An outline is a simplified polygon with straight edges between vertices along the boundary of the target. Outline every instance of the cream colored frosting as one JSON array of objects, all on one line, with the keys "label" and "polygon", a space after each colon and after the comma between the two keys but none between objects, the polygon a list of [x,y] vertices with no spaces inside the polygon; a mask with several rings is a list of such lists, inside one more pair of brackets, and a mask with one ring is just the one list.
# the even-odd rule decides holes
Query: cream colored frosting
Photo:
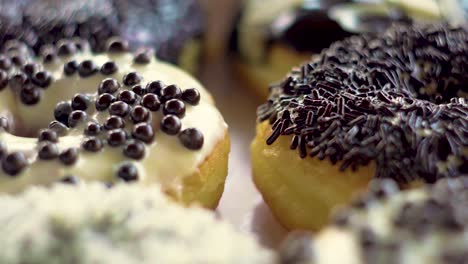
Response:
[{"label": "cream colored frosting", "polygon": [[35,187],[18,196],[0,196],[0,231],[3,235],[0,241],[0,263],[74,263],[78,264],[95,263],[131,264],[136,263],[158,263],[163,264],[204,263],[236,264],[241,263],[264,264],[276,263],[276,254],[260,246],[253,238],[238,232],[229,224],[216,218],[211,212],[197,208],[183,208],[167,200],[159,191],[157,187],[146,187],[118,185],[109,190],[101,184],[81,185],[71,187],[61,184],[49,189]]},{"label": "cream colored frosting", "polygon": [[[118,54],[104,54],[94,55],[87,52],[66,58],[62,58],[55,63],[42,65],[45,69],[51,73],[53,80],[47,88],[41,91],[42,97],[39,103],[31,106],[22,104],[18,97],[14,98],[9,87],[0,92],[0,113],[14,116],[14,134],[33,134],[41,128],[46,128],[49,123],[54,120],[53,113],[56,104],[61,101],[70,100],[77,93],[85,93],[93,97],[97,96],[97,87],[103,79],[110,77],[114,78],[121,82],[124,75],[135,70],[144,79],[140,84],[145,85],[149,82],[159,80],[167,84],[176,84],[183,89],[190,88],[197,88],[201,95],[201,100],[198,106],[186,105],[186,114],[182,120],[182,129],[193,127],[198,129],[204,134],[204,143],[202,149],[197,151],[189,150],[182,145],[177,137],[164,134],[159,128],[159,122],[162,117],[161,110],[152,114],[152,121],[155,132],[155,141],[146,147],[146,155],[143,160],[135,162],[138,167],[140,178],[138,182],[145,185],[158,182],[165,188],[176,189],[180,188],[181,180],[195,172],[200,164],[208,157],[218,142],[223,139],[226,132],[227,126],[209,94],[200,83],[183,71],[171,65],[152,59],[149,64],[141,65],[133,63],[133,55],[128,53]],[[29,165],[18,175],[11,177],[0,171],[0,192],[18,192],[32,184],[47,184],[67,175],[75,175],[85,180],[96,180],[109,181],[113,179],[116,169],[121,162],[128,160],[122,153],[122,147],[114,148],[107,146],[98,153],[80,152],[78,162],[72,166],[64,166],[56,159],[52,161],[45,161],[37,159],[37,139],[16,136],[3,132],[0,135],[0,140],[6,143],[9,152],[14,151],[22,151],[28,153]],[[63,64],[74,58],[78,63],[88,59],[94,61],[99,67],[107,61],[114,61],[118,66],[119,70],[111,76],[106,76],[99,73],[87,78],[80,77],[77,73],[71,76],[66,76],[63,72]],[[58,144],[59,149],[63,150],[72,147],[80,148],[83,138],[83,126],[69,130],[68,135],[60,138]],[[108,117],[108,111],[96,112],[94,107],[89,107],[87,112],[91,119],[103,121]],[[131,122],[127,121],[126,130],[131,129]]]}]

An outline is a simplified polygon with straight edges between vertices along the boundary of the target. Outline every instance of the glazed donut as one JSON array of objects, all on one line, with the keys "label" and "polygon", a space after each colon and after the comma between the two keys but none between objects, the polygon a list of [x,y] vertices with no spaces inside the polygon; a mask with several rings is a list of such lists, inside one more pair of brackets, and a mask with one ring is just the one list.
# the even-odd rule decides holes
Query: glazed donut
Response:
[{"label": "glazed donut", "polygon": [[195,72],[200,55],[202,36],[204,28],[202,11],[196,0],[177,0],[173,1],[153,0],[82,0],[78,1],[58,0],[22,0],[16,1],[0,0],[0,48],[11,40],[20,40],[32,48],[36,53],[40,53],[45,44],[54,44],[62,38],[79,37],[88,40],[94,52],[101,52],[105,50],[107,40],[111,37],[119,36],[129,42],[130,48],[134,50],[144,45],[155,49],[158,58],[178,65],[191,72]]},{"label": "glazed donut", "polygon": [[157,187],[147,187],[119,185],[109,190],[102,184],[71,186],[60,184],[50,189],[34,187],[17,197],[7,196],[0,196],[0,206],[2,210],[0,217],[0,230],[5,235],[1,237],[0,263],[74,263],[78,264],[91,263],[114,263],[118,264],[155,263],[241,263],[270,264],[276,262],[276,254],[260,246],[253,237],[241,234],[230,225],[218,219],[210,212],[197,208],[182,208],[167,200],[159,191]]},{"label": "glazed donut", "polygon": [[409,18],[417,20],[425,20],[426,16],[411,11],[405,12],[396,5],[369,3],[352,3],[346,0],[325,0],[312,2],[301,0],[247,0],[244,4],[231,39],[231,50],[237,55],[234,64],[236,70],[249,88],[253,90],[263,100],[268,97],[268,85],[279,80],[294,66],[309,60],[311,56],[318,54],[332,43],[358,33],[376,33],[381,32],[388,28],[393,22],[400,21],[410,22]]},{"label": "glazed donut", "polygon": [[466,99],[468,95],[468,33],[462,28],[443,25],[416,26],[395,26],[377,37],[367,35],[355,36],[334,44],[317,58],[293,70],[283,82],[272,87],[268,101],[258,108],[258,120],[257,135],[251,147],[255,183],[279,220],[288,228],[302,228],[316,230],[324,224],[332,207],[338,204],[346,203],[354,192],[364,189],[372,178],[392,178],[404,187],[420,182],[434,182],[441,178],[457,176],[468,171],[468,107]]},{"label": "glazed donut", "polygon": [[312,242],[305,234],[295,233],[284,244],[281,251],[282,263],[294,264],[319,263],[347,263],[351,264],[366,263],[466,263],[468,255],[468,243],[466,239],[468,232],[468,177],[462,177],[454,179],[442,179],[434,186],[397,193],[398,187],[394,181],[389,179],[373,182],[370,187],[371,191],[355,201],[354,205],[337,211],[333,219],[333,223],[319,233]]},{"label": "glazed donut", "polygon": [[98,54],[78,50],[85,46],[68,40],[60,41],[51,53],[56,55],[40,58],[22,57],[23,64],[16,65],[8,54],[3,54],[0,63],[5,69],[0,71],[1,88],[0,95],[0,122],[3,128],[0,134],[1,149],[0,192],[16,193],[32,185],[47,185],[56,181],[102,181],[110,183],[118,181],[135,182],[145,185],[159,182],[164,190],[185,203],[198,202],[207,207],[215,207],[222,193],[227,170],[227,158],[229,150],[229,139],[225,122],[213,103],[211,96],[197,81],[179,69],[157,60],[145,50],[134,55],[125,51],[125,43],[115,39],[109,43],[109,52]]}]

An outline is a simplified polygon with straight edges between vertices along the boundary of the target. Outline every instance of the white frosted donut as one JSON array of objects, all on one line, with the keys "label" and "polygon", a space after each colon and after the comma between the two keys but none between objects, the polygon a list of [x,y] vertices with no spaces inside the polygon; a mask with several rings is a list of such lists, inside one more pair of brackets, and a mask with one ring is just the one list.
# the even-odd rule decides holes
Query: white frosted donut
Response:
[{"label": "white frosted donut", "polygon": [[312,241],[309,237],[293,235],[285,242],[281,252],[283,263],[297,264],[346,263],[352,264],[381,263],[443,263],[447,264],[458,263],[466,263],[468,252],[468,178],[462,175],[458,178],[440,180],[432,186],[398,192],[397,184],[392,180],[387,179],[373,182],[370,186],[370,191],[363,196],[358,198],[353,204],[336,212],[333,223],[318,233]]},{"label": "white frosted donut", "polygon": [[0,232],[6,236],[1,237],[0,263],[112,263],[116,264],[151,263],[217,263],[236,264],[241,263],[264,264],[275,263],[276,254],[262,247],[251,237],[239,233],[230,225],[218,219],[211,213],[199,208],[182,208],[169,201],[154,187],[129,186],[120,184],[109,191],[103,184],[70,186],[59,184],[50,189],[40,188],[32,188],[18,196],[0,196],[0,207],[3,211],[0,215]]},{"label": "white frosted donut", "polygon": [[[216,108],[210,95],[201,84],[180,69],[154,59],[150,51],[145,50],[133,55],[125,51],[126,44],[118,40],[111,40],[107,54],[93,54],[87,51],[84,45],[71,41],[60,42],[57,46],[45,49],[43,58],[33,58],[23,55],[21,63],[17,65],[10,61],[16,49],[1,56],[0,65],[11,65],[0,71],[0,110],[5,128],[0,134],[3,161],[0,173],[0,192],[16,193],[31,185],[46,184],[60,180],[81,179],[87,181],[102,181],[110,183],[117,181],[131,181],[146,185],[159,182],[165,190],[184,197],[185,179],[194,175],[207,181],[214,180],[209,188],[220,194],[227,171],[227,156],[229,149],[226,124]],[[212,164],[216,169],[203,171],[202,165],[213,159]],[[220,197],[211,199],[207,206],[214,206]],[[7,80],[2,87],[2,74]],[[206,189],[198,180],[199,189]],[[196,198],[187,198],[183,200],[199,200]],[[216,157],[209,159],[215,151]]]}]

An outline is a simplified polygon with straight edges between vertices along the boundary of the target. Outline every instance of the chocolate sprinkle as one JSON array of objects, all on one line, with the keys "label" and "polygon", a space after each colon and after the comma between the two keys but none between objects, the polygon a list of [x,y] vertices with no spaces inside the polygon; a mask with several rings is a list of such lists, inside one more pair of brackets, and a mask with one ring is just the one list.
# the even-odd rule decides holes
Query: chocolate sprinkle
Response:
[{"label": "chocolate sprinkle", "polygon": [[64,150],[59,156],[60,161],[65,165],[69,166],[75,164],[78,159],[78,149],[74,148],[71,148]]},{"label": "chocolate sprinkle", "polygon": [[304,158],[308,155],[322,159],[326,158],[334,164],[340,161],[340,169],[356,169],[373,161],[377,164],[376,177],[396,179],[400,184],[412,181],[418,177],[427,182],[433,182],[440,178],[457,176],[460,170],[456,163],[445,163],[447,169],[442,169],[436,164],[443,163],[449,156],[464,159],[463,149],[468,147],[468,107],[466,99],[468,79],[468,34],[463,28],[453,28],[446,25],[412,26],[397,25],[377,37],[369,35],[355,36],[334,44],[318,57],[294,70],[280,83],[272,86],[269,101],[257,109],[258,121],[271,120],[272,132],[266,144],[273,144],[279,136],[294,135],[291,148],[298,149],[300,157]]},{"label": "chocolate sprinkle", "polygon": [[161,104],[159,99],[157,95],[153,94],[147,94],[142,97],[141,105],[154,112],[159,110]]},{"label": "chocolate sprinkle", "polygon": [[55,143],[59,142],[58,141],[58,136],[56,132],[50,129],[44,129],[39,132],[38,140],[39,142],[43,141],[47,141]]},{"label": "chocolate sprinkle", "polygon": [[116,92],[120,87],[120,83],[115,79],[111,78],[107,78],[102,81],[101,82],[98,88],[98,92],[99,94],[108,93],[112,94]]},{"label": "chocolate sprinkle", "polygon": [[119,168],[117,172],[117,176],[120,180],[121,179],[126,182],[130,182],[138,180],[139,177],[137,168],[131,163],[123,163]]},{"label": "chocolate sprinkle", "polygon": [[115,62],[111,61],[105,63],[101,66],[100,73],[104,75],[111,75],[118,71],[118,68]]},{"label": "chocolate sprinkle", "polygon": [[184,130],[178,136],[181,143],[187,148],[191,150],[200,150],[202,147],[204,142],[204,138],[202,132],[195,128],[188,128]]},{"label": "chocolate sprinkle", "polygon": [[2,159],[2,168],[5,173],[11,176],[15,176],[21,172],[28,164],[27,160],[23,153],[19,152],[14,152],[9,154]]},{"label": "chocolate sprinkle", "polygon": [[40,144],[38,152],[38,157],[43,160],[51,160],[57,158],[59,154],[59,151],[57,145],[53,143],[49,142],[44,142]]},{"label": "chocolate sprinkle", "polygon": [[143,158],[145,154],[145,148],[144,144],[138,141],[131,141],[125,145],[123,152],[124,155],[130,158],[137,160],[139,160]]}]

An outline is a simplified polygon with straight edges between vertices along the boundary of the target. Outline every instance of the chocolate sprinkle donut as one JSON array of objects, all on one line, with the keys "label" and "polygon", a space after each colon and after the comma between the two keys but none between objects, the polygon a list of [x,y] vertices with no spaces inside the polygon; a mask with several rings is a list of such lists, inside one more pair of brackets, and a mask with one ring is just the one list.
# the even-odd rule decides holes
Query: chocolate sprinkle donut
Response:
[{"label": "chocolate sprinkle donut", "polygon": [[326,158],[334,164],[340,161],[340,169],[356,169],[373,161],[377,164],[376,178],[394,178],[398,183],[406,183],[418,179],[433,183],[440,178],[457,176],[462,173],[467,173],[468,125],[468,34],[465,29],[446,25],[416,26],[397,25],[377,37],[367,35],[355,36],[334,44],[318,57],[294,70],[280,84],[271,85],[269,101],[258,108],[258,121],[269,120],[273,130],[266,142],[272,145],[279,136],[292,135],[291,149],[296,149],[301,157],[316,157],[321,160]]}]

